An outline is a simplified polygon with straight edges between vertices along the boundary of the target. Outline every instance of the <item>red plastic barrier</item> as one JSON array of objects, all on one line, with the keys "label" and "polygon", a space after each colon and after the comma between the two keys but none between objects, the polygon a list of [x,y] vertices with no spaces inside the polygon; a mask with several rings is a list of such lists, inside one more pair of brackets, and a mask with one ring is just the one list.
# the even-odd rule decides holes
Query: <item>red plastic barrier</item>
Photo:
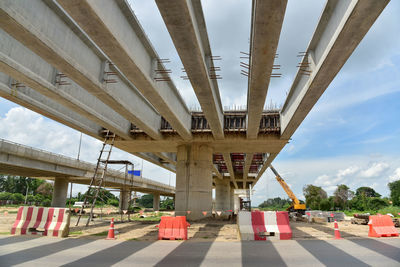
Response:
[{"label": "red plastic barrier", "polygon": [[254,236],[254,240],[266,240],[266,237],[264,236],[260,236],[259,233],[264,233],[267,231],[265,226],[264,217],[264,213],[260,211],[252,211],[251,213],[252,229],[253,227]]},{"label": "red plastic barrier", "polygon": [[159,229],[158,241],[159,240],[165,239],[170,240],[174,240],[178,239],[187,240],[187,229],[190,225],[186,220],[186,216],[177,216],[175,217],[163,216],[162,215],[160,224],[158,225]]},{"label": "red plastic barrier", "polygon": [[393,236],[394,237],[399,236],[399,234],[395,227],[391,218],[389,215],[377,215],[373,216],[369,216],[369,232],[368,236],[371,237],[389,237]]},{"label": "red plastic barrier", "polygon": [[286,211],[277,211],[276,214],[276,218],[278,227],[280,234],[280,239],[283,240],[290,240],[292,237],[292,231],[290,227],[289,220],[288,212]]}]

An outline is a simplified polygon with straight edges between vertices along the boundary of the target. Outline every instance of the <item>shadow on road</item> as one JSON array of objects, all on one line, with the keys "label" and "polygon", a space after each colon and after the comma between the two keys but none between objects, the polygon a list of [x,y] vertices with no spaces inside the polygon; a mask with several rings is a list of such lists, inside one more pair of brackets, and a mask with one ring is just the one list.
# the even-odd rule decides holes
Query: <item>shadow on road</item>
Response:
[{"label": "shadow on road", "polygon": [[201,238],[205,239],[204,233],[208,228],[213,227],[216,233],[212,238],[207,236],[206,241],[202,242],[197,242],[185,241],[177,247],[159,262],[154,266],[177,266],[177,262],[190,262],[190,266],[200,266],[207,254],[211,246],[215,240],[218,235],[218,233],[223,226],[222,224],[206,224],[205,226],[200,228],[193,237],[193,239],[197,239]]}]

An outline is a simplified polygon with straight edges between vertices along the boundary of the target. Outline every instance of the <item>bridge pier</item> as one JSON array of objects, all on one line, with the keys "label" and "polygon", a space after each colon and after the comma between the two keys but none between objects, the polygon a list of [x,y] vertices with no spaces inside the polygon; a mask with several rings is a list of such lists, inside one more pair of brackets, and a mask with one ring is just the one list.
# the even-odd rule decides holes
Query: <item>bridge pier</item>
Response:
[{"label": "bridge pier", "polygon": [[68,191],[68,185],[69,183],[68,178],[64,177],[55,177],[54,182],[53,194],[52,199],[51,206],[54,207],[64,207],[66,206],[66,202]]},{"label": "bridge pier", "polygon": [[[188,220],[198,220],[212,215],[212,155],[213,151],[211,147],[203,144],[194,144],[192,145],[182,145],[178,146],[177,151],[176,180],[175,213],[176,215],[181,216],[187,215]],[[207,212],[207,216],[203,215],[203,212]],[[190,214],[186,213],[190,210]]]},{"label": "bridge pier", "polygon": [[153,193],[153,210],[155,211],[159,211],[160,207],[160,194],[158,193]]},{"label": "bridge pier", "polygon": [[121,213],[124,210],[128,210],[129,206],[129,203],[131,195],[131,191],[129,189],[125,189],[123,187],[120,191],[120,193],[119,208]]},{"label": "bridge pier", "polygon": [[230,180],[228,179],[222,179],[224,180],[219,179],[215,179],[215,209],[218,211],[225,211],[230,209],[231,195]]}]

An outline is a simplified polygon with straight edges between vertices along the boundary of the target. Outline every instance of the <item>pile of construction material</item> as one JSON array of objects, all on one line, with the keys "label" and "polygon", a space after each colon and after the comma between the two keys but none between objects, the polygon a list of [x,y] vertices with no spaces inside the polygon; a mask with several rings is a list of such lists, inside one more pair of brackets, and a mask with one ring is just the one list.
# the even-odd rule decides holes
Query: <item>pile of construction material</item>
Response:
[{"label": "pile of construction material", "polygon": [[[353,217],[355,218],[351,218],[351,222],[352,224],[367,225],[369,222],[370,218],[370,214],[369,213],[366,213],[362,214],[354,214]],[[389,215],[395,227],[400,227],[400,220],[397,218],[393,218],[395,217],[391,214],[389,213],[386,215]]]},{"label": "pile of construction material", "polygon": [[306,211],[306,215],[308,216],[309,222],[322,223],[329,222],[333,222],[334,220],[338,221],[342,221],[345,219],[345,215],[343,212],[323,211],[315,210],[311,210],[313,211]]}]

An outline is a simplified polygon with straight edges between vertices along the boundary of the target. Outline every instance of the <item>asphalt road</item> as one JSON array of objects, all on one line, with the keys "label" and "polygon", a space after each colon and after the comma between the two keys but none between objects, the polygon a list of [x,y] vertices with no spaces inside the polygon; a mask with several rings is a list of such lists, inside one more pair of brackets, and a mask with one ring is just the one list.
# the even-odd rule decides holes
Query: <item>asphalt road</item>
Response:
[{"label": "asphalt road", "polygon": [[160,241],[154,242],[82,239],[16,236],[0,236],[0,266],[121,266],[231,266],[361,266],[400,266],[400,238],[325,240],[300,240],[278,241],[217,242],[209,241],[200,242],[182,241]]}]

